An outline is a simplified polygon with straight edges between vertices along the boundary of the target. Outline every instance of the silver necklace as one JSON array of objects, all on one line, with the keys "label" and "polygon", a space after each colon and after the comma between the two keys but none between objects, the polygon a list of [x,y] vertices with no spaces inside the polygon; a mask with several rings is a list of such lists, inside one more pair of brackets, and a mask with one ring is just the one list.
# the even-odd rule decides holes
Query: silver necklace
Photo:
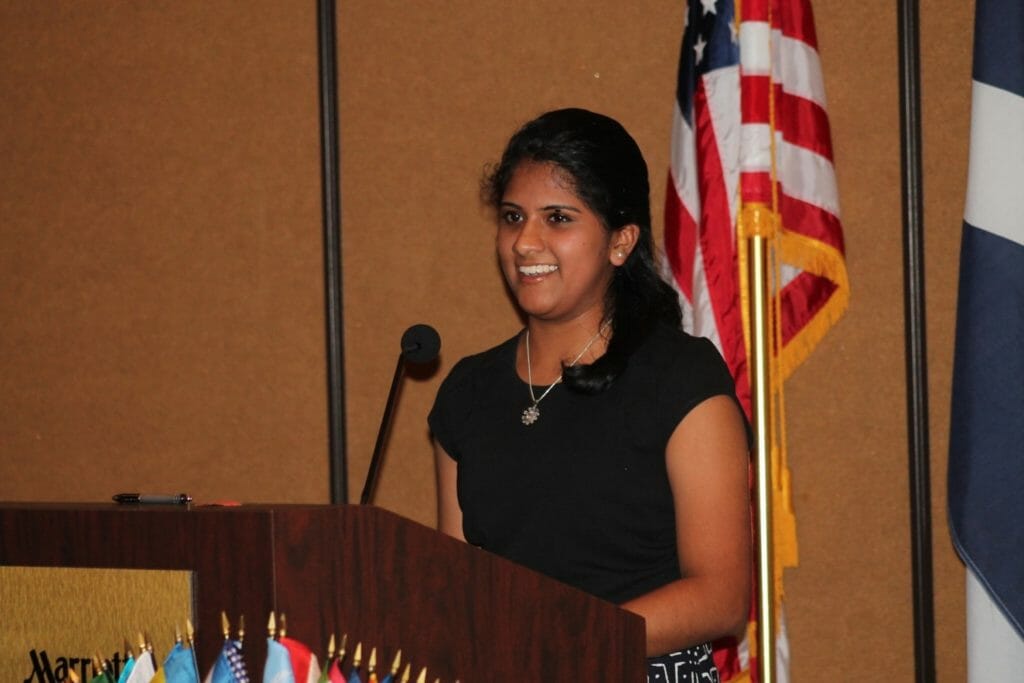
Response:
[{"label": "silver necklace", "polygon": [[[529,426],[535,423],[541,417],[538,405],[562,380],[561,373],[558,378],[547,387],[540,397],[536,397],[533,387],[529,337],[529,328],[527,328],[525,339],[529,394],[532,402],[522,413],[521,420],[524,425]],[[606,329],[609,323],[605,322],[600,326],[598,331],[591,337],[576,357],[569,363],[568,367],[574,366]]]}]

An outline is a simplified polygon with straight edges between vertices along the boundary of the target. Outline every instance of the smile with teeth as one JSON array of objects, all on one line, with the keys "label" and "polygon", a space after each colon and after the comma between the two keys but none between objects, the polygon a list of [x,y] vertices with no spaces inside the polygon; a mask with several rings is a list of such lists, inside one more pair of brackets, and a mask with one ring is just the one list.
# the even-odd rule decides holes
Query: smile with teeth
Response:
[{"label": "smile with teeth", "polygon": [[535,265],[519,266],[518,269],[521,274],[527,276],[537,276],[552,273],[558,269],[558,265],[548,264],[539,264]]}]

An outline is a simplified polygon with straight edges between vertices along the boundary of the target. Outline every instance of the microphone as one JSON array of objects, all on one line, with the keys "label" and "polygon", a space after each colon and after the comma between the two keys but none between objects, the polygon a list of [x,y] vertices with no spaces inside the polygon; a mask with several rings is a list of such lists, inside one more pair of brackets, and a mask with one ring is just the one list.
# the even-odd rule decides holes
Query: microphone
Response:
[{"label": "microphone", "polygon": [[406,330],[401,339],[401,354],[404,359],[414,364],[423,364],[432,361],[439,353],[441,341],[437,331],[431,326],[424,324],[418,324],[410,327]]},{"label": "microphone", "polygon": [[391,386],[378,432],[375,445],[360,501],[364,505],[370,503],[378,475],[380,460],[389,429],[393,410],[406,363],[423,364],[433,361],[440,351],[441,341],[437,331],[427,324],[416,324],[406,330],[401,339],[401,351],[398,358]]}]

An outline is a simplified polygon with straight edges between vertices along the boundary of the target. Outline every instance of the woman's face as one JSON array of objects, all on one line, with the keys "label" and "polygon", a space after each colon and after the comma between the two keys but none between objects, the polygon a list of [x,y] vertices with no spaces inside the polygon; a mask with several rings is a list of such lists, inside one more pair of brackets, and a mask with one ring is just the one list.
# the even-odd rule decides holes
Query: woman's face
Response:
[{"label": "woman's face", "polygon": [[612,234],[605,229],[599,217],[573,192],[571,180],[564,171],[551,164],[523,162],[514,171],[499,205],[496,248],[503,274],[521,309],[532,318],[555,321],[569,321],[592,315],[599,320],[604,317],[604,300],[618,256],[613,253]]}]

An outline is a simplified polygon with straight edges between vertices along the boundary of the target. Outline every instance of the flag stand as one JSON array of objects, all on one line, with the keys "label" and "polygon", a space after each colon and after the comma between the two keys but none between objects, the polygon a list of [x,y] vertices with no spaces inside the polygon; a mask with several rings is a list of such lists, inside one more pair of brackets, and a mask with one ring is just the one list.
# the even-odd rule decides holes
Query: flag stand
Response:
[{"label": "flag stand", "polygon": [[903,219],[905,340],[907,398],[908,453],[915,669],[917,683],[935,682],[929,455],[924,280],[920,97],[919,80],[918,6],[916,0],[899,0],[898,7],[901,164]]}]

